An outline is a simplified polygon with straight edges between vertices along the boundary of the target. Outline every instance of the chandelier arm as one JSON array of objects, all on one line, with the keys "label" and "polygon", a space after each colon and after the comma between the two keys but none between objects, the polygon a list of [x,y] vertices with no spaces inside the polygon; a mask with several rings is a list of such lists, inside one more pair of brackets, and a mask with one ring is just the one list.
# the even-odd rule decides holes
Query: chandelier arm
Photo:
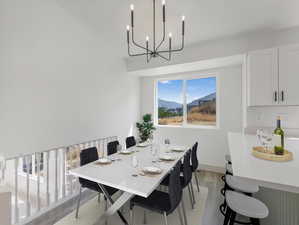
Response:
[{"label": "chandelier arm", "polygon": [[133,54],[130,52],[130,46],[128,43],[128,55],[131,56],[140,56],[147,55],[147,53],[143,53]]},{"label": "chandelier arm", "polygon": [[156,47],[155,51],[159,51],[158,50],[165,40],[165,35],[166,37],[165,30],[165,22],[163,22],[163,37],[161,41],[157,47]]},{"label": "chandelier arm", "polygon": [[171,51],[167,50],[157,51],[157,53],[162,53],[177,52],[182,51],[184,48],[184,35],[182,41],[182,46],[178,49],[172,49]]},{"label": "chandelier arm", "polygon": [[[134,37],[134,30],[132,27],[132,43],[136,46],[145,50],[147,50],[146,48],[141,45],[139,45],[139,44],[135,42]],[[149,48],[148,51],[151,53],[153,53]]]},{"label": "chandelier arm", "polygon": [[166,61],[170,61],[170,58],[168,58],[157,52],[157,55],[166,60]]}]

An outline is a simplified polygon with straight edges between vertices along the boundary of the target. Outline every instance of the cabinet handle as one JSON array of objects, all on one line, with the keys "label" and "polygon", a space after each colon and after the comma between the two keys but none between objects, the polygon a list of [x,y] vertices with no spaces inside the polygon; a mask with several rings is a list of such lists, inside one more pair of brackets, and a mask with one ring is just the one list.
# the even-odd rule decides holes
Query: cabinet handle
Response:
[{"label": "cabinet handle", "polygon": [[275,91],[274,94],[274,100],[276,103],[278,99],[277,98],[277,91]]},{"label": "cabinet handle", "polygon": [[281,91],[281,100],[283,103],[284,99],[284,91]]}]

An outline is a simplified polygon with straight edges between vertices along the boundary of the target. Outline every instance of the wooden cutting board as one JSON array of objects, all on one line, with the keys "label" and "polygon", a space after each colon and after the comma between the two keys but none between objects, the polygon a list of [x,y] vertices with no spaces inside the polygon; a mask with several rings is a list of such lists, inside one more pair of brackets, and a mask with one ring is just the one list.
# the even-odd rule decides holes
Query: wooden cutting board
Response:
[{"label": "wooden cutting board", "polygon": [[267,150],[264,148],[260,146],[255,146],[257,147],[253,147],[252,151],[252,155],[253,155],[258,158],[271,161],[281,162],[285,162],[293,160],[293,153],[287,150],[284,150],[284,154],[282,155],[276,155],[274,152],[274,150]]}]

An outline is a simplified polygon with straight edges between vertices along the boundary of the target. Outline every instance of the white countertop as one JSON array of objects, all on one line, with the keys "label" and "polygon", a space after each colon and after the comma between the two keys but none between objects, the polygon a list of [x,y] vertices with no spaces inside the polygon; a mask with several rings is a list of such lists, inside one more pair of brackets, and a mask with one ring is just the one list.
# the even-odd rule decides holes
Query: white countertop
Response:
[{"label": "white countertop", "polygon": [[[115,158],[120,158],[122,161],[116,161],[111,164],[107,165],[102,165],[100,166],[93,163],[88,164],[84,166],[71,170],[70,173],[75,176],[83,178],[115,188],[123,191],[144,197],[148,197],[152,192],[159,185],[161,181],[179,160],[184,156],[185,152],[177,153],[168,153],[175,157],[176,161],[166,162],[160,162],[153,164],[152,161],[153,157],[151,154],[150,147],[141,148],[133,147],[129,149],[131,149],[140,151],[129,155],[115,154],[108,157],[112,159]],[[155,166],[159,167],[163,170],[162,174],[157,175],[152,177],[139,175],[138,177],[133,177],[132,174],[136,172],[136,168],[133,168],[132,163],[132,157],[133,155],[137,157],[139,162],[139,171],[146,166]]]},{"label": "white countertop", "polygon": [[286,138],[285,143],[285,148],[293,153],[294,160],[287,162],[276,162],[264,160],[254,157],[251,153],[252,147],[260,145],[255,135],[250,135],[239,133],[229,133],[228,136],[229,148],[231,156],[233,172],[235,176],[243,177],[250,179],[255,182],[262,186],[274,189],[297,193],[299,193],[299,138]]}]

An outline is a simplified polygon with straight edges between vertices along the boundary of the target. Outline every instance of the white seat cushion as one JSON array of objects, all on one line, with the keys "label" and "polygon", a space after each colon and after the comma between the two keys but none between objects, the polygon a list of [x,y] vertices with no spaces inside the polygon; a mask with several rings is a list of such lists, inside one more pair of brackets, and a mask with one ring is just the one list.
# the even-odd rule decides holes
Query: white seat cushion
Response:
[{"label": "white seat cushion", "polygon": [[231,163],[231,156],[228,154],[225,155],[225,160],[230,163]]},{"label": "white seat cushion", "polygon": [[226,166],[227,173],[228,172],[232,174],[233,174],[233,172],[232,165],[227,163]]},{"label": "white seat cushion", "polygon": [[228,186],[233,189],[237,191],[243,192],[246,193],[255,193],[259,191],[259,186],[257,185],[245,178],[242,178],[229,175],[226,175],[225,179]]},{"label": "white seat cushion", "polygon": [[239,192],[231,191],[226,191],[225,195],[227,204],[230,208],[238,214],[241,215],[246,216],[250,218],[262,219],[267,217],[269,213],[269,211],[267,207],[264,203],[259,200],[240,193]]}]

